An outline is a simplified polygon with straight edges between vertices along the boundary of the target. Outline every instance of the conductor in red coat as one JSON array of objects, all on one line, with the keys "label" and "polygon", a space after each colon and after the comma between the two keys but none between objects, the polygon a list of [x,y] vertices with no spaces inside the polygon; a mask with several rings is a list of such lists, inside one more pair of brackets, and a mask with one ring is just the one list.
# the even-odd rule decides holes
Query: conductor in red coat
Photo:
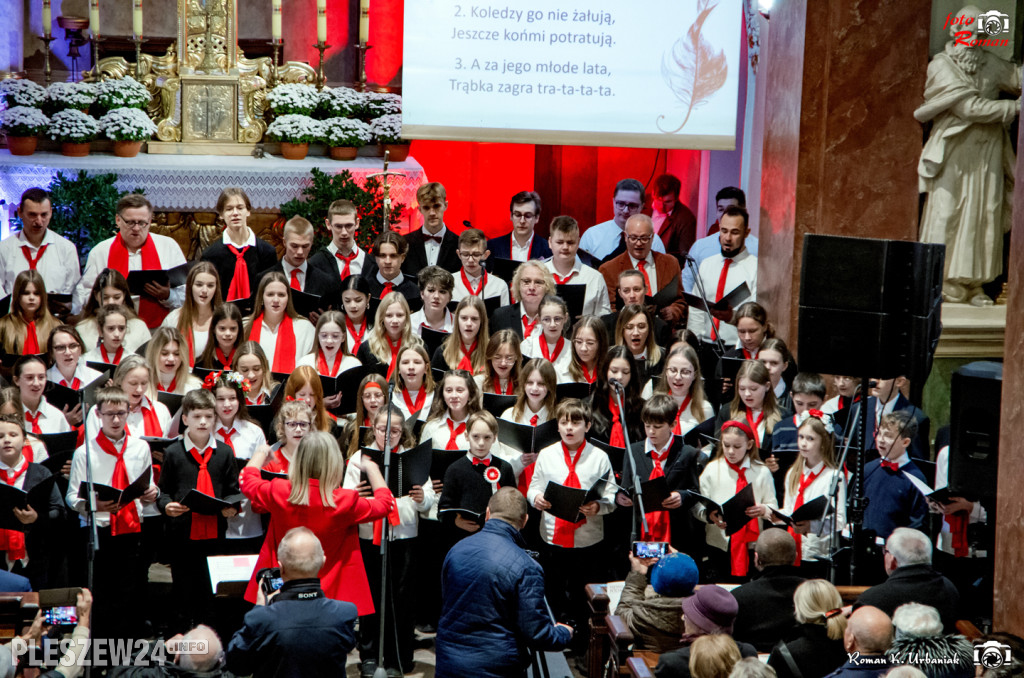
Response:
[{"label": "conductor in red coat", "polygon": [[360,498],[358,492],[340,488],[344,473],[344,459],[334,438],[326,433],[311,430],[302,440],[289,469],[288,479],[263,480],[260,469],[267,459],[270,447],[264,446],[257,450],[242,471],[240,481],[241,490],[251,501],[254,510],[271,514],[268,531],[245,596],[251,603],[256,601],[257,586],[256,575],[262,568],[278,567],[277,554],[279,542],[290,529],[300,526],[308,527],[321,542],[325,555],[325,563],[319,574],[322,588],[328,598],[355,603],[360,616],[374,613],[374,608],[358,542],[357,524],[385,518],[395,503],[376,464],[364,462],[364,469],[374,493],[373,497]]}]

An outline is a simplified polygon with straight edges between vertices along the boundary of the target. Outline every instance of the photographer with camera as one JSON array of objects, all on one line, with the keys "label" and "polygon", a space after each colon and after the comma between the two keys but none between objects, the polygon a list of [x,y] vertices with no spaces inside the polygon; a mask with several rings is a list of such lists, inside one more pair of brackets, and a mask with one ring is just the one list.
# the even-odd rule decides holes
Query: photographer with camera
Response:
[{"label": "photographer with camera", "polygon": [[255,678],[293,676],[297,678],[334,677],[343,672],[346,656],[356,645],[355,626],[358,610],[353,603],[329,599],[325,596],[318,575],[326,559],[320,541],[312,531],[304,527],[297,527],[288,531],[280,542],[277,555],[280,566],[280,578],[284,583],[274,592],[269,578],[261,574],[256,607],[246,614],[243,627],[236,632],[229,645],[226,656],[228,669],[237,675],[251,675]]}]

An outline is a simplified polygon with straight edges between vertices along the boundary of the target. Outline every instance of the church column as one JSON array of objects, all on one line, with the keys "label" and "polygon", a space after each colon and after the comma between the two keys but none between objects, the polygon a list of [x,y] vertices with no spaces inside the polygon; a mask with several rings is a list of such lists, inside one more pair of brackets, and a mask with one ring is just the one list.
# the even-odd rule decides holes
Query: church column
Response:
[{"label": "church column", "polygon": [[8,14],[5,21],[0,23],[0,77],[6,74],[19,72],[23,70],[23,45],[25,29],[24,23],[24,7],[22,2],[14,2],[8,8]]},{"label": "church column", "polygon": [[922,142],[922,130],[911,114],[922,98],[928,57],[931,0],[909,0],[897,4],[883,0],[776,0],[772,9],[761,61],[766,87],[764,138],[760,202],[758,298],[765,305],[779,332],[793,348],[795,344],[803,234],[810,233],[916,240],[918,229],[917,164]]}]

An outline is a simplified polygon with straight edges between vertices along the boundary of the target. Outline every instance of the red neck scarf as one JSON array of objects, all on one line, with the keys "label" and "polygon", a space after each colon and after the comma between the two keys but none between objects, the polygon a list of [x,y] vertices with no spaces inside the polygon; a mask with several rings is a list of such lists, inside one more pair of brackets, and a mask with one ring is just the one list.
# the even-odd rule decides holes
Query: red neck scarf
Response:
[{"label": "red neck scarf", "polygon": [[[805,502],[805,489],[816,480],[827,467],[824,466],[817,474],[805,473],[800,479],[797,493],[794,504],[794,511],[802,506]],[[794,566],[799,566],[802,559],[802,535],[796,532],[791,527],[787,529],[793,537],[796,543],[796,554]]]},{"label": "red neck scarf", "polygon": [[233,346],[230,355],[225,356],[223,352],[218,345],[215,350],[216,359],[217,359],[223,369],[230,369],[233,361],[233,358],[237,349]]},{"label": "red neck scarf", "polygon": [[188,364],[190,368],[194,368],[195,364],[194,335],[194,331],[190,328],[185,332],[183,334],[188,350]]},{"label": "red neck scarf", "polygon": [[30,432],[36,435],[40,435],[43,433],[39,424],[39,419],[42,413],[37,410],[33,416],[27,409],[25,412],[25,419],[31,426],[31,430]]},{"label": "red neck scarf", "polygon": [[[746,523],[743,528],[733,534],[730,540],[730,550],[731,570],[732,576],[746,576],[748,571],[749,559],[747,544],[755,542],[759,536],[758,520],[754,519]],[[736,494],[749,484],[746,475],[747,469],[733,464],[723,457],[729,469],[738,474],[735,489]]]},{"label": "red neck scarf", "polygon": [[[671,541],[670,521],[668,511],[659,506],[645,506],[645,516],[648,528],[643,534],[643,540],[660,541]],[[666,463],[673,441],[672,437],[661,451],[652,450],[650,454],[653,464],[653,469],[649,477],[650,480],[665,476],[664,465]]]},{"label": "red neck scarf", "polygon": [[[111,244],[108,256],[107,267],[120,271],[127,279],[129,272],[129,252],[120,233],[118,233]],[[146,323],[149,328],[157,327],[168,313],[168,309],[164,308],[160,303],[146,295],[141,295],[139,306],[139,315]],[[155,243],[151,235],[147,235],[147,239],[141,247],[142,270],[163,270]]]},{"label": "red neck scarf", "polygon": [[[575,531],[586,522],[575,523],[555,517],[555,523],[553,541],[555,545],[565,548],[574,548]],[[582,488],[576,471],[576,467],[586,447],[586,441],[575,451],[575,455],[571,454],[564,442],[561,445],[564,457],[564,461],[568,469],[568,473],[562,484],[566,487],[573,488]]]},{"label": "red neck scarf", "polygon": [[145,400],[142,405],[142,411],[145,435],[148,437],[161,437],[163,434],[162,426],[155,408],[146,406]]},{"label": "red neck scarf", "polygon": [[61,386],[67,387],[73,390],[77,390],[81,388],[81,380],[77,377],[73,377],[71,383],[69,384],[66,379],[62,379],[60,383]]},{"label": "red neck scarf", "polygon": [[765,420],[765,413],[763,409],[756,419],[753,416],[753,412],[749,407],[744,407],[746,420],[754,436],[755,445],[759,448],[761,444],[761,435],[759,431],[759,425]]},{"label": "red neck scarf", "polygon": [[385,340],[390,350],[391,354],[389,366],[386,375],[387,380],[391,379],[397,365],[398,357],[402,347],[402,338],[399,338],[397,344],[392,343],[390,337],[385,334]]},{"label": "red neck scarf", "polygon": [[611,429],[609,435],[609,445],[616,447],[625,447],[625,441],[620,411],[614,395],[610,395],[608,403],[609,410],[612,417]]},{"label": "red neck scarf", "polygon": [[539,341],[541,352],[544,358],[553,363],[558,359],[564,347],[565,341],[564,336],[560,336],[553,350],[549,349],[547,338],[543,334],[539,337]]},{"label": "red neck scarf", "polygon": [[23,343],[23,355],[35,355],[40,353],[40,347],[38,339],[36,324],[34,320],[27,322],[26,336]]},{"label": "red neck scarf", "polygon": [[394,288],[394,282],[389,281],[384,283],[381,294],[381,298],[392,292]]},{"label": "red neck scarf", "polygon": [[466,370],[471,373],[473,372],[472,354],[477,348],[478,344],[478,340],[474,340],[473,344],[467,349],[464,343],[462,343],[460,338],[460,344],[459,342],[461,357],[456,369]]},{"label": "red neck scarf", "polygon": [[741,347],[741,350],[745,360],[756,360],[759,353],[759,349],[753,352],[753,355],[745,349]]},{"label": "red neck scarf", "polygon": [[[208,469],[208,465],[215,448],[209,445],[201,454],[196,447],[190,451],[191,458],[195,460],[199,467],[197,477],[196,490],[211,497],[215,496],[212,480]],[[190,534],[190,538],[194,540],[217,539],[217,516],[203,515],[192,512],[192,518]]]},{"label": "red neck scarf", "polygon": [[27,439],[23,446],[22,451],[22,455],[28,463],[32,463],[34,460],[34,451],[31,443]]},{"label": "red neck scarf", "polygon": [[955,557],[967,557],[969,554],[969,541],[967,535],[967,528],[969,521],[969,515],[965,512],[961,511],[952,514],[944,515],[944,521],[949,525],[951,536],[951,543]]},{"label": "red neck scarf", "polygon": [[569,272],[569,274],[563,277],[559,276],[556,272],[552,272],[553,277],[556,284],[559,285],[567,284],[568,281],[578,272],[574,269]]},{"label": "red neck scarf", "polygon": [[35,257],[32,256],[31,249],[28,245],[24,245],[20,248],[27,262],[30,270],[37,270],[37,264],[48,247],[48,244],[43,244],[39,249]]},{"label": "red neck scarf", "polygon": [[236,434],[236,429],[233,427],[229,429],[225,428],[223,425],[219,427],[218,432],[225,444],[231,449],[234,454],[235,448],[231,437]]},{"label": "red neck scarf", "polygon": [[355,355],[358,351],[359,347],[362,342],[367,326],[367,322],[365,316],[358,331],[350,318],[346,315],[345,321],[348,333],[352,336],[353,340],[352,345],[350,348],[352,354]]},{"label": "red neck scarf", "polygon": [[593,384],[596,378],[597,373],[596,370],[596,365],[593,372],[590,371],[584,363],[580,363],[580,369],[587,384]]},{"label": "red neck scarf", "polygon": [[119,364],[122,358],[124,351],[123,345],[119,346],[112,359],[106,349],[104,344],[101,342],[99,346],[101,355],[105,363],[110,364]]},{"label": "red neck scarf", "polygon": [[[25,534],[16,530],[0,530],[0,549],[6,552],[7,559],[15,560],[19,560],[26,557],[27,553],[25,543]],[[18,478],[25,474],[29,466],[29,461],[26,459],[22,465],[21,469],[13,471],[0,470],[0,477],[8,486],[14,486]]]},{"label": "red neck scarf", "polygon": [[413,415],[423,409],[427,390],[422,385],[414,402],[409,397],[410,390],[402,387],[401,391],[404,401],[410,414]]},{"label": "red neck scarf", "polygon": [[[519,490],[525,497],[529,488],[535,468],[535,462],[524,467],[517,484]],[[533,427],[537,427],[539,420],[539,415],[535,414],[530,418],[530,425]]]},{"label": "red neck scarf", "polygon": [[[130,483],[124,460],[124,455],[127,448],[128,435],[126,431],[119,452],[113,443],[102,433],[97,435],[96,441],[102,451],[116,458],[116,461],[111,480],[111,486],[117,489],[126,489]],[[132,501],[110,516],[110,527],[112,536],[123,534],[136,533],[141,531],[141,524],[136,502]]]},{"label": "red neck scarf", "polygon": [[497,375],[492,372],[492,388],[494,393],[498,395],[515,395],[515,390],[513,381],[510,375],[507,381],[507,385],[503,391],[501,386],[500,379]]},{"label": "red neck scarf", "polygon": [[261,391],[257,395],[255,399],[250,397],[246,396],[246,401],[247,405],[260,405],[265,404],[266,397],[265,393]]},{"label": "red neck scarf", "polygon": [[687,395],[686,397],[680,405],[677,411],[675,425],[672,432],[677,435],[682,435],[680,420],[681,417],[689,407],[692,399],[692,395]]},{"label": "red neck scarf", "polygon": [[466,428],[466,422],[462,422],[457,425],[450,417],[447,421],[447,425],[450,432],[450,437],[445,448],[447,450],[458,450],[459,448],[456,441],[457,437],[465,432]]},{"label": "red neck scarf", "polygon": [[240,299],[247,299],[251,296],[249,276],[247,264],[244,257],[245,252],[249,249],[248,245],[239,248],[229,244],[227,247],[235,257],[235,264],[234,271],[231,282],[227,291],[226,301],[234,301]]},{"label": "red neck scarf", "polygon": [[483,294],[487,280],[487,274],[486,270],[483,271],[479,281],[479,287],[474,290],[474,288],[466,274],[464,269],[460,269],[461,278],[469,294],[473,296],[480,296]]},{"label": "red neck scarf", "polygon": [[158,378],[157,382],[157,386],[158,390],[163,392],[174,393],[176,389],[176,375],[167,387],[164,387],[162,383]]},{"label": "red neck scarf", "polygon": [[524,331],[524,338],[530,338],[539,320],[539,316],[531,323],[528,318],[527,314],[523,314],[522,318],[522,322]]},{"label": "red neck scarf", "polygon": [[324,351],[322,349],[318,351],[317,368],[319,373],[329,377],[333,377],[337,376],[340,365],[344,356],[341,350],[337,351],[335,358],[333,362],[333,367],[328,366]]},{"label": "red neck scarf", "polygon": [[[296,340],[293,319],[289,316],[285,315],[278,327],[275,345],[274,360],[271,368],[272,372],[289,373],[293,371],[295,366]],[[260,314],[253,322],[249,337],[256,337],[260,341],[263,326],[264,314]]]},{"label": "red neck scarf", "polygon": [[340,273],[340,278],[343,280],[351,274],[350,264],[358,255],[358,250],[354,247],[352,251],[349,255],[341,254],[340,250],[335,252],[336,258],[342,262],[343,267]]}]

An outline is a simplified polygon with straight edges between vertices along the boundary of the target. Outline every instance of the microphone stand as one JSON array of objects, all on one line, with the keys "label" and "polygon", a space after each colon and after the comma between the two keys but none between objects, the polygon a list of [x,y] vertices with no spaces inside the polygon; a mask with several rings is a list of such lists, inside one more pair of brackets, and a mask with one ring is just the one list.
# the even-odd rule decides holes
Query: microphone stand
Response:
[{"label": "microphone stand", "polygon": [[[87,538],[87,586],[90,591],[94,590],[95,553],[99,550],[98,533],[98,527],[96,521],[96,496],[94,490],[93,472],[91,466],[91,438],[88,425],[89,419],[84,396],[80,401],[82,405],[83,415],[85,466],[85,479],[88,493],[86,515],[88,525]],[[85,673],[86,678],[91,678],[92,662],[86,662]],[[125,433],[127,436],[127,426]]]},{"label": "microphone stand", "polygon": [[[849,435],[844,435],[842,454],[838,460],[837,473],[834,474],[828,494],[829,500],[823,510],[817,535],[820,539],[825,528],[825,521],[830,510],[835,510],[834,515],[838,516],[838,490],[840,482],[845,482],[845,475],[844,471],[850,448],[850,443],[852,439],[852,430]],[[835,584],[836,574],[836,558],[843,549],[839,547],[839,540],[838,529],[831,529],[829,539],[829,581]],[[863,397],[856,405],[848,422],[857,422],[861,412],[863,401]],[[861,526],[859,519],[854,525],[848,514],[846,523],[851,526],[851,531],[855,530],[859,533]],[[853,583],[852,576],[853,565],[851,561],[851,584]],[[849,504],[851,497],[848,491],[847,501]]]},{"label": "microphone stand", "polygon": [[714,319],[707,301],[706,291],[693,257],[689,255],[685,255],[687,265],[693,276],[695,288],[702,302],[703,309],[708,316],[708,320],[712,325],[712,331],[710,334],[715,337],[714,341],[719,353],[719,358],[727,351],[719,333],[713,330],[713,323]]},{"label": "microphone stand", "polygon": [[[634,493],[633,502],[634,517],[631,523],[631,532],[630,543],[637,541],[637,517],[635,513],[639,512],[639,521],[643,527],[643,533],[647,533],[649,528],[646,518],[641,488],[641,483],[638,475],[636,461],[633,455],[626,422],[622,420],[622,428],[626,451],[625,455],[629,462],[632,476]],[[623,386],[619,383],[612,383],[619,412],[625,415]]]},{"label": "microphone stand", "polygon": [[[387,678],[387,672],[384,666],[386,605],[388,591],[387,587],[389,550],[388,546],[391,528],[389,519],[386,515],[383,519],[381,545],[380,544],[381,562],[380,601],[378,607],[379,623],[377,666],[374,673],[374,678]],[[389,488],[391,448],[392,399],[396,381],[389,381],[387,399],[385,404],[387,411],[385,441],[385,449],[383,453],[384,465],[383,473],[385,486]]]}]

